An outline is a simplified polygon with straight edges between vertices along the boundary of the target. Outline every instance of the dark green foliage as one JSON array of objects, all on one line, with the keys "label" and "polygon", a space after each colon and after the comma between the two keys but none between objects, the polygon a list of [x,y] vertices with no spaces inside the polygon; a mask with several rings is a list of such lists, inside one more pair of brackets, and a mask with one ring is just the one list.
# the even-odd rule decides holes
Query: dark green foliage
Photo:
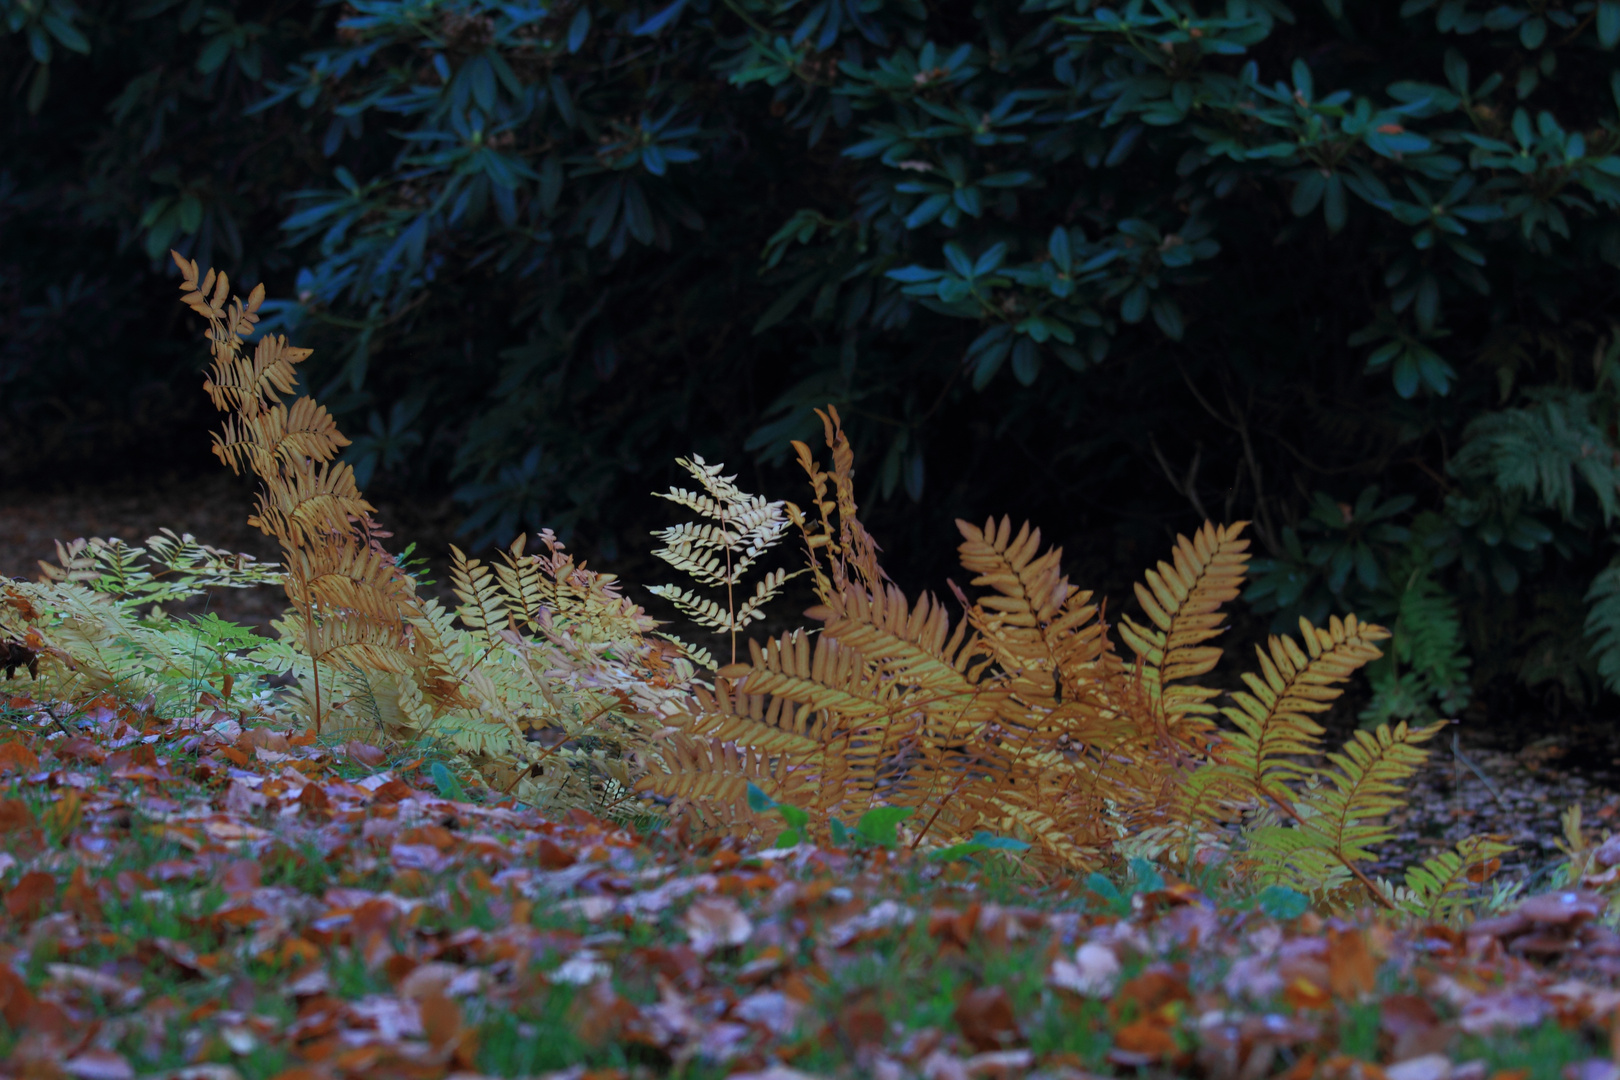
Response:
[{"label": "dark green foliage", "polygon": [[[107,430],[132,387],[185,385],[165,327],[118,323],[133,291],[157,296],[155,256],[170,244],[297,298],[267,319],[317,347],[317,391],[359,436],[349,458],[378,483],[454,489],[480,542],[539,524],[570,528],[603,553],[641,545],[647,472],[688,450],[731,461],[746,446],[767,469],[816,428],[811,406],[838,403],[877,469],[875,527],[917,574],[944,518],[1007,509],[1039,520],[1118,571],[1205,517],[1253,519],[1264,552],[1250,597],[1281,624],[1351,608],[1395,623],[1398,637],[1371,709],[1390,716],[1455,711],[1475,686],[1515,674],[1586,696],[1594,674],[1620,688],[1620,621],[1604,567],[1617,500],[1614,300],[1620,257],[1619,0],[1376,0],[1134,0],[1114,9],[1086,0],[927,6],[915,0],[694,0],[606,5],[591,0],[302,3],[1,1],[0,67],[16,73],[0,159],[0,386],[7,422],[51,414],[54,446]],[[8,444],[0,468],[37,468],[37,439]],[[1590,588],[1596,668],[1571,618]],[[88,318],[98,349],[78,344]]]}]

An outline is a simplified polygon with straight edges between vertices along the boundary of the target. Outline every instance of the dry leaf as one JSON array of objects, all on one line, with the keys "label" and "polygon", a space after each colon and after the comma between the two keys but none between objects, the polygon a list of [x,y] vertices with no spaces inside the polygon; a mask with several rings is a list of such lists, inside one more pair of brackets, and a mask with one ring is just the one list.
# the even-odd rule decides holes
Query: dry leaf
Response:
[{"label": "dry leaf", "polygon": [[958,999],[953,1015],[958,1030],[977,1051],[1005,1049],[1023,1040],[1008,993],[1002,986],[988,986],[969,990]]},{"label": "dry leaf", "polygon": [[700,955],[706,955],[718,948],[746,944],[752,933],[752,923],[734,899],[726,896],[714,896],[697,899],[687,910],[682,920],[693,949]]}]

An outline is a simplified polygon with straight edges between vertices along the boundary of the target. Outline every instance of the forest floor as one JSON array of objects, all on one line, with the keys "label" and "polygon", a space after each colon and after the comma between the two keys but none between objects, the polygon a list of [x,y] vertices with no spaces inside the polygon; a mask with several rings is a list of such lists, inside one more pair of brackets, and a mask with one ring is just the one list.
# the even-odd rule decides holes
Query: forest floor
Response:
[{"label": "forest floor", "polygon": [[[1620,797],[1605,785],[1614,750],[1580,730],[1527,745],[1467,730],[1440,743],[1403,816],[1384,873],[1473,832],[1495,832],[1520,845],[1501,877],[1528,879],[1518,913],[1462,929],[1367,913],[1335,920],[1233,891],[1218,871],[1199,881],[1056,876],[990,856],[945,864],[891,849],[755,851],[660,834],[638,836],[578,813],[561,822],[463,790],[406,752],[250,727],[222,713],[160,717],[108,698],[67,709],[13,695],[0,707],[0,1075],[58,1080],[346,1080],[351,1077],[537,1076],[597,1080],[746,1075],[754,1080],[834,1076],[935,1080],[1192,1076],[1221,1080],[1620,1080],[1620,943],[1593,892],[1549,892],[1562,811],[1577,803],[1594,842],[1620,814]],[[0,574],[33,574],[57,537],[115,534],[135,543],[165,524],[214,545],[274,557],[242,522],[245,494],[226,482],[209,489],[0,500]],[[210,610],[261,627],[280,602],[269,595],[230,593]]]}]

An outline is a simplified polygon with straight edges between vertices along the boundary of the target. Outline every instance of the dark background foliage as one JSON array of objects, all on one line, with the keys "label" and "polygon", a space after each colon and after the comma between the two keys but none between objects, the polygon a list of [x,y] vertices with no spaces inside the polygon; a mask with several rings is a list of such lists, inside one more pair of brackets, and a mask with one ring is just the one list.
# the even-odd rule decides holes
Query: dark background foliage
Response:
[{"label": "dark background foliage", "polygon": [[1620,490],[1616,427],[1620,0],[1293,0],[969,3],[886,0],[291,2],[1,0],[0,70],[11,76],[0,150],[0,473],[9,485],[166,461],[206,469],[200,351],[181,326],[168,247],[270,288],[273,327],[317,348],[312,387],[357,438],[348,458],[376,491],[455,495],[465,534],[481,545],[549,524],[588,554],[634,561],[661,512],[648,496],[684,452],[733,463],[753,489],[796,498],[787,442],[820,432],[812,407],[835,402],[858,443],[872,525],[903,585],[937,585],[952,568],[952,517],[1029,516],[1069,547],[1076,579],[1114,592],[1201,518],[1252,518],[1260,561],[1248,596],[1256,630],[1352,609],[1396,626],[1396,648],[1373,672],[1366,719],[1594,704],[1620,684],[1620,570],[1609,568]]}]

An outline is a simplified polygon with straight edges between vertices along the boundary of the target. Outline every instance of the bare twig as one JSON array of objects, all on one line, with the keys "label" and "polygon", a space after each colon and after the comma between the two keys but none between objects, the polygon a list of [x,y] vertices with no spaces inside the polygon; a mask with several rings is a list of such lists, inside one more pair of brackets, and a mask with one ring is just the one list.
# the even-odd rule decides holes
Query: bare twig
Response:
[{"label": "bare twig", "polygon": [[1210,520],[1210,516],[1204,506],[1197,492],[1196,481],[1201,459],[1201,447],[1195,448],[1184,479],[1178,481],[1166,456],[1158,444],[1155,436],[1149,435],[1149,444],[1169,483],[1176,492],[1188,500],[1201,519]]}]

